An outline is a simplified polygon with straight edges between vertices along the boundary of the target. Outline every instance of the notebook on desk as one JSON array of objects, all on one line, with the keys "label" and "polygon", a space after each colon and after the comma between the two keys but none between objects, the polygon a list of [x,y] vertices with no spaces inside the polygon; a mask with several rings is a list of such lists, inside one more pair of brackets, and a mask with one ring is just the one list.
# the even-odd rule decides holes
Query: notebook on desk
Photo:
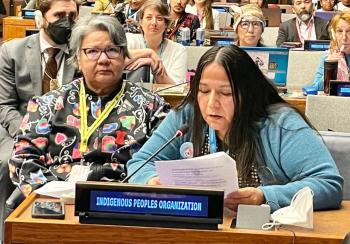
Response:
[{"label": "notebook on desk", "polygon": [[288,65],[289,50],[286,48],[262,47],[240,47],[246,51],[264,74],[268,78],[276,85],[277,89],[282,92],[286,92],[287,75]]}]

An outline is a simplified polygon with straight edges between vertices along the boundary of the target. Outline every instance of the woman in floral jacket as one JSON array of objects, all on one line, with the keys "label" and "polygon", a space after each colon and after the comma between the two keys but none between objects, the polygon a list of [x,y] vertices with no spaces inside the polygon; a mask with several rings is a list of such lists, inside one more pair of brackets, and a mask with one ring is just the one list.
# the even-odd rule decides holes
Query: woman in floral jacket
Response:
[{"label": "woman in floral jacket", "polygon": [[9,163],[11,180],[22,190],[25,196],[35,189],[52,180],[67,180],[74,165],[81,165],[89,167],[89,172],[88,180],[98,180],[105,178],[116,180],[122,179],[125,174],[124,165],[148,138],[159,121],[166,114],[168,107],[162,98],[134,84],[122,80],[125,57],[128,56],[126,39],[122,26],[111,17],[105,16],[89,16],[79,20],[73,30],[70,44],[73,54],[72,62],[77,64],[84,77],[73,81],[57,90],[52,91],[41,97],[34,97],[28,104],[27,113],[23,119],[16,140],[13,156]]}]

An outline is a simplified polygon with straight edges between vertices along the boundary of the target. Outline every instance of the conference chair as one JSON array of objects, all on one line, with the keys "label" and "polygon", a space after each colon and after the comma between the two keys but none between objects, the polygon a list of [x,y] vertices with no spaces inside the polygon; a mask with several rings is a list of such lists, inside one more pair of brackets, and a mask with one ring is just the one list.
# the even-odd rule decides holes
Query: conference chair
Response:
[{"label": "conference chair", "polygon": [[[343,196],[343,200],[350,200],[350,133],[339,132],[325,131],[319,131],[324,141],[334,160],[339,170],[340,174],[344,177]],[[348,237],[348,243],[350,244],[350,237]]]},{"label": "conference chair", "polygon": [[287,80],[287,86],[292,90],[301,90],[302,87],[306,85],[311,85],[314,79],[314,77],[319,66],[321,56],[324,54],[324,51],[299,51],[291,50],[289,53],[288,63]]},{"label": "conference chair", "polygon": [[292,13],[282,13],[281,16],[281,22],[284,22],[296,17],[296,15]]},{"label": "conference chair", "polygon": [[150,83],[150,79],[151,69],[149,65],[144,65],[135,70],[124,70],[123,73],[123,79],[127,80],[131,82],[138,83],[138,82],[145,83]]},{"label": "conference chair", "polygon": [[282,11],[282,13],[288,14],[292,14],[293,13],[293,9],[291,5],[285,4],[280,4],[278,5],[279,7]]},{"label": "conference chair", "polygon": [[317,95],[308,95],[306,101],[306,107],[305,114],[307,117],[317,130],[322,131],[327,131],[329,130],[339,132],[350,132],[350,98],[348,97],[329,96]]},{"label": "conference chair", "polygon": [[264,45],[270,47],[270,46],[272,47],[276,46],[276,42],[278,34],[279,27],[265,27],[261,37]]},{"label": "conference chair", "polygon": [[89,6],[80,6],[79,9],[79,16],[80,18],[87,15],[91,15],[91,13],[93,9],[93,7]]},{"label": "conference chair", "polygon": [[350,232],[348,232],[345,237],[345,238],[343,242],[343,244],[350,244]]}]

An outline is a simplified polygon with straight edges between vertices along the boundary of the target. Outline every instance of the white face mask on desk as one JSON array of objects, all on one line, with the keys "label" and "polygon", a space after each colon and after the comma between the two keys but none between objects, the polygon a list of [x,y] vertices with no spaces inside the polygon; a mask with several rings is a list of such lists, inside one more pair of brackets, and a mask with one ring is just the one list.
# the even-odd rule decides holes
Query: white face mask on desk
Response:
[{"label": "white face mask on desk", "polygon": [[292,198],[290,206],[285,207],[278,210],[274,212],[271,216],[273,223],[268,223],[263,226],[263,229],[270,229],[274,226],[281,225],[289,225],[298,226],[306,228],[313,228],[313,194],[312,190],[308,187],[304,187],[295,194]]}]

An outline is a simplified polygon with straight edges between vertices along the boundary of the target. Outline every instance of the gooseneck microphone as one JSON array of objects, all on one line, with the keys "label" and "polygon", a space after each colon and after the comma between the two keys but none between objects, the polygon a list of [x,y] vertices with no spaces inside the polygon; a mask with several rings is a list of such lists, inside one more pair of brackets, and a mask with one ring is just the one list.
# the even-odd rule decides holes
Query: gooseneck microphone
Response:
[{"label": "gooseneck microphone", "polygon": [[154,153],[141,165],[131,174],[129,175],[121,181],[121,183],[125,183],[141,169],[158,154],[177,137],[181,137],[186,134],[189,128],[189,126],[188,125],[184,125],[176,131],[173,137],[172,137],[162,146]]},{"label": "gooseneck microphone", "polygon": [[167,86],[167,87],[155,90],[154,92],[158,93],[169,89],[183,85],[184,85],[188,84],[187,80],[186,82],[184,82],[170,86]]}]

